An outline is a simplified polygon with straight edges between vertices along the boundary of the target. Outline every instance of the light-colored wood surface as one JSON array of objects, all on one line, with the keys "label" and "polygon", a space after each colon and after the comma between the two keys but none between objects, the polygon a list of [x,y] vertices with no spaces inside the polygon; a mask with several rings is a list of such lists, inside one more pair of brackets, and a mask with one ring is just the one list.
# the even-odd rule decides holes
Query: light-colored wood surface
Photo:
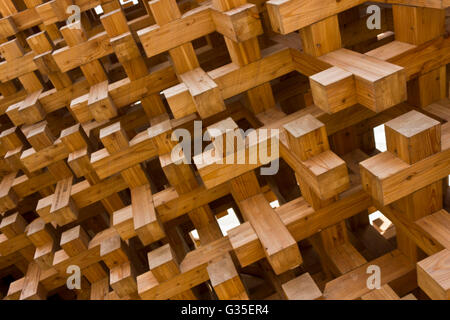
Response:
[{"label": "light-colored wood surface", "polygon": [[[124,300],[147,299],[389,299],[449,299],[448,255],[449,239],[450,109],[448,67],[450,57],[449,0],[380,0],[380,29],[368,29],[367,1],[241,0],[188,1],[164,0],[129,2],[105,0],[1,0],[0,11],[0,298],[14,300],[35,299]],[[81,270],[81,289],[67,289],[68,270],[76,266]],[[370,289],[367,282],[371,265],[381,267],[381,289]],[[80,7],[81,19],[76,22],[67,10],[71,4]]]}]

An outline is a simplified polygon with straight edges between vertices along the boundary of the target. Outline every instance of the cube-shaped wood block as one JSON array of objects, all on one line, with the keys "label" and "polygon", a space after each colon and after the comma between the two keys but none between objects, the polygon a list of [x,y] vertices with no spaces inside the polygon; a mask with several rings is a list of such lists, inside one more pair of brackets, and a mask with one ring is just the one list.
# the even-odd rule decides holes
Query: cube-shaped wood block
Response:
[{"label": "cube-shaped wood block", "polygon": [[12,150],[25,144],[26,144],[26,140],[27,140],[22,132],[19,127],[12,127],[12,128],[5,130],[4,131],[0,133],[0,140],[3,146],[8,150]]},{"label": "cube-shaped wood block", "polygon": [[153,139],[159,155],[163,155],[171,152],[173,148],[178,142],[171,139],[173,130],[172,123],[167,114],[163,114],[163,115],[156,117],[151,120],[151,126],[148,130],[148,136]]},{"label": "cube-shaped wood block", "polygon": [[211,283],[218,297],[223,300],[232,299],[230,300],[237,299],[241,300],[244,299],[248,299],[247,293],[241,280],[236,270],[236,268],[230,255],[226,254],[225,256],[209,264],[207,268]]},{"label": "cube-shaped wood block", "polygon": [[118,112],[116,107],[108,92],[108,81],[105,81],[98,84],[91,86],[89,95],[88,102],[89,109],[91,113],[95,120],[100,121],[110,120],[118,115]]},{"label": "cube-shaped wood block", "polygon": [[120,122],[115,122],[115,123],[104,128],[100,129],[99,137],[103,144],[110,154],[113,154],[119,152],[123,149],[129,148],[129,139],[123,127]]},{"label": "cube-shaped wood block", "polygon": [[43,90],[35,92],[31,94],[25,99],[21,105],[18,110],[19,114],[25,124],[33,124],[37,122],[41,121],[45,119],[46,113],[38,99]]},{"label": "cube-shaped wood block", "polygon": [[134,229],[133,215],[131,206],[128,206],[114,212],[113,215],[113,223],[114,229],[118,232],[122,239],[127,240],[131,238],[136,236],[136,233]]},{"label": "cube-shaped wood block", "polygon": [[263,31],[257,7],[253,4],[248,3],[241,6],[237,7],[225,12],[216,11],[214,10],[212,15],[218,32],[220,33],[229,39],[238,42],[242,42],[258,36],[263,33]]},{"label": "cube-shaped wood block", "polygon": [[245,141],[244,137],[240,132],[237,124],[233,120],[231,117],[226,119],[208,127],[206,131],[208,134],[215,148],[215,156],[225,156],[229,154],[237,152],[239,148],[245,148]]},{"label": "cube-shaped wood block", "polygon": [[101,242],[100,247],[100,256],[105,263],[109,269],[116,267],[128,262],[129,260],[127,252],[127,248],[122,240],[119,235],[115,235]]},{"label": "cube-shaped wood block", "polygon": [[193,69],[194,70],[184,73],[179,76],[188,89],[196,105],[196,109],[201,118],[203,119],[225,110],[225,105],[221,93],[217,84],[200,68]]},{"label": "cube-shaped wood block", "polygon": [[61,131],[60,137],[62,141],[70,151],[74,151],[83,149],[87,148],[91,144],[89,139],[80,123]]},{"label": "cube-shaped wood block", "polygon": [[12,189],[12,185],[17,174],[16,172],[7,175],[3,178],[0,184],[0,213],[5,214],[3,213],[7,211],[16,208],[19,200],[19,198],[15,191]]},{"label": "cube-shaped wood block", "polygon": [[28,131],[26,136],[29,142],[33,148],[37,151],[44,149],[49,146],[53,145],[55,139],[46,120],[33,125],[28,128]]},{"label": "cube-shaped wood block", "polygon": [[82,96],[81,96],[74,99],[70,102],[70,106],[69,109],[74,118],[78,121],[78,122],[83,123],[87,122],[93,119],[93,116],[90,109],[88,105],[89,99],[89,95],[87,94]]},{"label": "cube-shaped wood block", "polygon": [[36,247],[40,247],[44,245],[54,241],[54,229],[51,229],[50,225],[46,223],[44,219],[38,218],[29,224],[27,228],[27,236]]},{"label": "cube-shaped wood block", "polygon": [[314,104],[328,113],[334,113],[352,106],[357,103],[356,92],[356,88],[353,74],[338,67],[333,67],[310,77],[310,82]]},{"label": "cube-shaped wood block", "polygon": [[[228,232],[228,236],[231,244],[233,248],[235,254],[241,266],[244,267],[248,266],[256,260],[264,258],[264,252],[260,241],[256,233],[250,223],[247,222],[237,227],[232,229]],[[255,259],[255,254],[257,256]]]},{"label": "cube-shaped wood block", "polygon": [[195,102],[187,86],[183,83],[176,85],[161,92],[166,98],[171,110],[173,114],[176,119],[184,117],[196,112],[197,111]]},{"label": "cube-shaped wood block", "polygon": [[322,293],[315,282],[312,278],[308,272],[298,277],[283,284],[282,288],[288,300],[316,300],[322,298]]},{"label": "cube-shaped wood block", "polygon": [[306,169],[306,173],[303,177],[308,184],[322,200],[328,199],[348,189],[350,185],[348,170],[345,161],[331,151],[329,150],[317,155],[303,162]]},{"label": "cube-shaped wood block", "polygon": [[9,16],[0,19],[0,35],[5,38],[6,38],[17,33],[18,31],[16,26],[11,16]]},{"label": "cube-shaped wood block", "polygon": [[50,25],[62,20],[66,19],[68,15],[67,10],[68,6],[73,5],[73,0],[52,0],[42,4],[35,7],[35,8],[41,19],[45,25]]},{"label": "cube-shaped wood block", "polygon": [[307,115],[289,123],[284,126],[288,134],[289,145],[294,154],[298,156],[300,160],[304,161],[318,154],[330,149],[326,129],[324,124],[311,115]]},{"label": "cube-shaped wood block", "polygon": [[180,273],[179,266],[175,254],[169,244],[167,244],[159,248],[148,253],[149,268],[150,270],[158,281],[165,281]]},{"label": "cube-shaped wood block", "polygon": [[136,275],[133,266],[129,261],[123,264],[113,268],[110,271],[110,284],[113,289],[119,297],[123,297],[135,294],[137,291]]},{"label": "cube-shaped wood block", "polygon": [[450,300],[450,249],[445,249],[417,263],[417,279],[419,287],[431,298],[437,300]]},{"label": "cube-shaped wood block", "polygon": [[441,151],[441,124],[437,121],[419,112],[413,110],[386,123],[385,126],[387,149],[401,159],[409,164],[413,164],[418,161]]},{"label": "cube-shaped wood block", "polygon": [[67,161],[68,164],[74,173],[77,177],[81,177],[87,175],[90,171],[90,155],[87,148],[85,148],[73,152],[69,154]]},{"label": "cube-shaped wood block", "polygon": [[37,247],[36,248],[34,256],[34,259],[41,269],[45,270],[52,267],[53,265],[54,253],[56,249],[56,244],[52,241],[50,241],[41,246]]},{"label": "cube-shaped wood block", "polygon": [[27,224],[26,220],[17,212],[15,213],[10,215],[3,218],[0,224],[0,230],[4,235],[10,239],[24,232]]},{"label": "cube-shaped wood block", "polygon": [[87,249],[89,242],[89,237],[85,230],[79,225],[62,233],[61,238],[60,245],[69,256],[73,256]]}]

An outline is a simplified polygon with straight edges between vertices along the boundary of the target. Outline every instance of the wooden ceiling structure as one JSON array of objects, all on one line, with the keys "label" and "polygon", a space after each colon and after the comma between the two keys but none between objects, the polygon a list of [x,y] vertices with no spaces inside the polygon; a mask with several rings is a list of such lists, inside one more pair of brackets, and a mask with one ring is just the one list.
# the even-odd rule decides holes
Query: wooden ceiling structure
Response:
[{"label": "wooden ceiling structure", "polygon": [[[365,299],[450,299],[450,101],[449,97],[450,53],[450,0],[387,0],[369,3],[363,0],[162,0],[122,2],[115,0],[0,0],[0,299],[126,300],[131,299]],[[175,152],[178,132],[189,132],[193,137],[191,149]],[[71,290],[67,284],[74,266],[81,270],[81,286]],[[374,129],[384,125],[385,151],[377,149]],[[379,289],[369,285],[373,265],[381,273]],[[272,175],[263,175],[261,169],[277,164],[279,169]],[[207,142],[193,143],[205,134],[214,151],[205,149]],[[234,217],[237,223],[228,229],[224,219]],[[231,132],[237,144],[224,143]],[[254,129],[252,134],[243,137],[240,130]],[[368,27],[378,17],[379,28]],[[367,14],[369,5],[379,10]]]}]

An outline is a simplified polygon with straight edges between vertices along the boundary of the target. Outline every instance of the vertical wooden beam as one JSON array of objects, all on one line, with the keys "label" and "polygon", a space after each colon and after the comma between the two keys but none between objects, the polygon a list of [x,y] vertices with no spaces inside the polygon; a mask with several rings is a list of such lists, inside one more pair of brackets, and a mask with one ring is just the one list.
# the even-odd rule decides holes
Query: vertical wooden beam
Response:
[{"label": "vertical wooden beam", "polygon": [[[49,127],[47,121],[43,121],[38,123],[31,126],[25,128],[26,136],[27,140],[36,151],[40,151],[47,148],[52,146],[56,140],[56,139],[51,132]],[[55,162],[51,164],[47,167],[50,173],[57,179],[63,179],[72,176],[72,173],[65,161],[61,160]]]},{"label": "vertical wooden beam", "polygon": [[396,40],[409,43],[415,45],[419,45],[443,35],[445,31],[445,9],[438,9],[422,7],[399,5],[392,5],[394,20],[394,28]]},{"label": "vertical wooden beam", "polygon": [[149,184],[131,189],[132,208],[134,227],[139,238],[144,245],[147,245],[165,237],[165,235],[163,227],[157,216],[153,202],[153,196],[152,196]]},{"label": "vertical wooden beam", "polygon": [[110,284],[113,289],[120,298],[126,298],[134,300],[139,300],[140,298],[137,293],[137,289],[136,274],[132,264],[129,261],[119,266],[115,267],[110,270]]},{"label": "vertical wooden beam", "polygon": [[[182,45],[168,51],[178,75],[192,70],[200,66],[191,42]],[[175,0],[153,0],[148,3],[151,11],[158,25],[162,26],[170,22],[181,18],[181,13]]]},{"label": "vertical wooden beam", "polygon": [[[120,151],[129,147],[129,140],[127,135],[120,122],[117,122],[109,126],[100,130],[100,139],[107,150],[110,154],[114,154]],[[143,169],[141,164],[138,164],[121,172],[122,177],[127,183],[130,188],[140,187],[149,183],[146,173]]]},{"label": "vertical wooden beam", "polygon": [[[287,132],[290,147],[292,151],[301,161],[305,161],[321,153],[330,149],[328,138],[325,125],[309,114],[284,126]],[[315,248],[319,253],[324,271],[329,275],[330,272],[337,273],[341,273],[339,265],[334,265],[329,263],[329,254],[333,251],[335,247],[349,243],[345,221],[341,222],[320,232],[318,236],[311,238],[313,244],[315,244]],[[336,196],[329,199],[322,199],[317,195],[300,175],[296,174],[297,180],[301,190],[303,198],[316,210],[323,208],[336,201]]]},{"label": "vertical wooden beam", "polygon": [[[14,60],[21,57],[25,55],[25,50],[17,38],[7,42],[0,45],[0,51],[2,55],[8,63],[14,63]],[[41,82],[34,71],[21,76],[18,77],[18,78],[24,88],[28,93],[32,93],[43,89],[43,86]]]},{"label": "vertical wooden beam", "polygon": [[78,209],[75,204],[71,196],[71,192],[73,177],[69,177],[62,180],[58,181],[53,198],[50,213],[52,216],[52,220],[56,222],[59,226],[63,226],[71,222],[75,221],[78,217]]},{"label": "vertical wooden beam", "polygon": [[73,83],[67,73],[60,72],[58,67],[55,62],[53,57],[51,54],[54,49],[54,46],[52,41],[49,37],[46,31],[42,31],[27,38],[27,42],[31,49],[37,54],[34,59],[35,62],[39,69],[41,73],[48,76],[53,85],[57,90],[61,90],[71,85]]},{"label": "vertical wooden beam", "polygon": [[[181,153],[179,159],[173,159],[173,155],[170,153],[160,156],[160,160],[162,168],[169,182],[176,190],[180,195],[191,191],[198,186],[198,183],[193,172],[191,167],[187,164],[182,162],[184,158],[184,154]],[[199,234],[201,244],[207,244],[222,237],[222,233],[216,219],[208,205],[206,205],[189,212],[188,214]],[[179,164],[177,160],[182,161]]]},{"label": "vertical wooden beam", "polygon": [[[409,164],[413,164],[441,151],[441,126],[439,122],[424,115],[416,111],[411,111],[385,124],[387,150]],[[442,181],[438,181],[428,186],[415,192],[410,195],[395,202],[391,206],[404,213],[406,219],[413,222],[425,216],[442,209],[443,198]],[[397,232],[397,241],[398,247],[411,261],[415,262],[420,259],[417,246],[400,228]]]},{"label": "vertical wooden beam", "polygon": [[39,267],[36,262],[30,262],[27,272],[25,276],[23,284],[22,291],[20,295],[20,300],[42,300],[46,299],[47,293],[46,291],[40,282],[41,271]]},{"label": "vertical wooden beam", "polygon": [[[86,133],[81,125],[77,124],[62,131],[60,136],[61,140],[69,151],[71,151],[67,161],[69,165],[78,177],[84,176],[88,182],[93,185],[101,181],[100,179],[92,168],[89,155],[92,148],[91,143]],[[107,211],[111,214],[117,210],[124,207],[122,200],[118,194],[114,194],[101,201]]]},{"label": "vertical wooden beam", "polygon": [[[225,37],[225,42],[232,61],[239,66],[243,66],[261,59],[261,52],[257,36],[253,38],[241,42],[237,42],[229,38]],[[269,83],[264,84],[247,91],[247,103],[251,111],[255,114],[259,113],[274,107],[275,105],[272,89]],[[213,2],[213,8],[218,11],[225,12],[240,6],[246,4],[247,0],[218,0]]]},{"label": "vertical wooden beam", "polygon": [[[420,45],[426,42],[441,36],[445,33],[445,9],[439,9],[399,5],[393,5],[394,27],[396,40],[416,45]],[[408,102],[419,107],[424,107],[438,100],[445,98],[447,90],[446,85],[446,74],[445,67],[440,67],[414,79],[408,83]]]},{"label": "vertical wooden beam", "polygon": [[245,220],[248,220],[255,231],[261,243],[267,259],[275,273],[279,275],[302,264],[302,258],[297,244],[274,210],[272,209],[262,193],[254,171],[250,171],[230,181],[230,185],[233,197],[241,210]]},{"label": "vertical wooden beam", "polygon": [[[72,47],[88,40],[87,34],[81,21],[73,24],[64,26],[60,30],[68,46]],[[109,80],[103,66],[98,60],[95,60],[81,66],[80,67],[83,73],[90,85],[93,85]]]},{"label": "vertical wooden beam", "polygon": [[317,57],[341,48],[341,39],[338,16],[334,15],[299,30],[300,37],[302,42],[304,52],[312,56]]}]

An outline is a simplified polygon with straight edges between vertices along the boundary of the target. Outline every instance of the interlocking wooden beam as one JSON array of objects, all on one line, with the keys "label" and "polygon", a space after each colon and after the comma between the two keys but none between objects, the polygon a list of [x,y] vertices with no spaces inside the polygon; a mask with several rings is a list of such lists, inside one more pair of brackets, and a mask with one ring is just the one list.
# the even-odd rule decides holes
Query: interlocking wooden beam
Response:
[{"label": "interlocking wooden beam", "polygon": [[[158,0],[123,3],[118,0],[3,0],[0,5],[0,297],[7,299],[85,299],[100,300],[185,299],[360,299],[365,300],[448,299],[449,202],[450,114],[447,69],[449,61],[448,0],[389,0],[372,3],[361,0],[321,1],[287,0],[254,1],[238,0],[188,1]],[[380,6],[381,29],[367,30],[368,4]],[[370,289],[368,268],[375,265],[381,267],[381,289]],[[77,266],[81,272],[81,289],[70,289],[66,281]],[[390,238],[384,233],[377,220],[390,225]],[[71,4],[80,8],[80,19],[72,15]],[[387,151],[379,152],[381,138],[386,138]],[[370,214],[383,215],[371,224]]]},{"label": "interlocking wooden beam", "polygon": [[[416,155],[411,150],[411,156],[416,157],[409,163],[395,155],[403,151],[397,149],[383,153],[361,163],[363,187],[367,190],[376,201],[382,205],[387,205],[403,197],[428,185],[433,182],[448,176],[449,172],[449,165],[448,124],[441,127],[438,122],[428,118],[415,111],[411,112],[395,120],[393,120],[405,129],[399,128],[399,133],[404,135],[404,142],[398,141],[403,146],[412,146],[414,143],[418,149]],[[420,140],[407,141],[411,139],[420,139],[420,131],[419,123],[424,125],[429,122],[429,129],[434,132],[428,137],[438,144],[437,149],[429,150],[433,154],[421,160],[416,159],[421,155],[425,155],[425,149],[422,154],[419,148],[426,147]],[[417,129],[415,131],[401,124],[404,122],[408,123]],[[407,157],[409,154],[401,155]]]}]

